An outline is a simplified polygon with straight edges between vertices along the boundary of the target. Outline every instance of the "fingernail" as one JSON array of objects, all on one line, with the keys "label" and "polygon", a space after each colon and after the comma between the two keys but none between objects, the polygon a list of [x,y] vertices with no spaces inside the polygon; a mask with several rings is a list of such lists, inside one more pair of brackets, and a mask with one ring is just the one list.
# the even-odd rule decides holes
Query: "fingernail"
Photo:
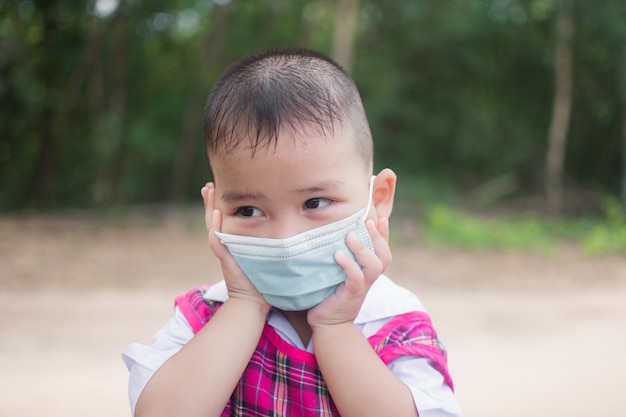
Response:
[{"label": "fingernail", "polygon": [[366,222],[366,227],[370,233],[376,231],[377,231],[377,229],[375,221],[372,219],[368,219]]}]

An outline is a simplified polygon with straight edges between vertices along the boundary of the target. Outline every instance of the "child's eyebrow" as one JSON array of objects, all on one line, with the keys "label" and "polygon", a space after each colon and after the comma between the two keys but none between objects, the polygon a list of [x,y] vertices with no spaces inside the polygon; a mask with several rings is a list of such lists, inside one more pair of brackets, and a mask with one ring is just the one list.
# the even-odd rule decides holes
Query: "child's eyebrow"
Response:
[{"label": "child's eyebrow", "polygon": [[[251,201],[258,200],[265,200],[269,197],[262,193],[250,191],[243,191],[231,190],[224,192],[221,198],[223,202],[228,202]],[[293,190],[293,193],[302,194],[307,194],[325,192],[338,189],[344,182],[338,181],[327,181],[321,183]]]},{"label": "child's eyebrow", "polygon": [[263,194],[254,192],[244,191],[243,192],[239,191],[227,191],[222,195],[221,199],[226,202],[233,202],[249,200],[262,200],[268,198]]},{"label": "child's eyebrow", "polygon": [[307,187],[294,190],[295,193],[305,194],[308,193],[324,192],[325,191],[334,190],[340,187],[344,183],[340,181],[327,181]]}]

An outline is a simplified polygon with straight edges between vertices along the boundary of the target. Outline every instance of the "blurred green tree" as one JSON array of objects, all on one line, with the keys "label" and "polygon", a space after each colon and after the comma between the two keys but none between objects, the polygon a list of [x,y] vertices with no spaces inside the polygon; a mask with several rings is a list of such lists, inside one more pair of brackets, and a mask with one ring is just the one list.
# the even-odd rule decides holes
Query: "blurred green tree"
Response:
[{"label": "blurred green tree", "polygon": [[[337,2],[329,0],[93,0],[89,2],[40,0],[15,0],[0,3],[0,209],[87,207],[197,200],[198,189],[209,177],[202,141],[202,105],[219,72],[229,63],[249,53],[277,46],[306,46],[335,56],[349,68],[360,88],[375,137],[378,164],[391,165],[409,179],[436,184],[442,182],[455,183],[462,192],[495,181],[515,185],[506,191],[521,194],[542,193],[548,178],[545,164],[555,85],[554,50],[558,0],[368,0]],[[565,191],[576,190],[617,196],[625,180],[623,155],[624,116],[624,65],[621,59],[626,41],[624,0],[589,1],[571,0],[577,35],[573,46],[571,119],[563,161],[563,184]],[[350,27],[343,15],[355,20],[351,30],[340,32]]]}]

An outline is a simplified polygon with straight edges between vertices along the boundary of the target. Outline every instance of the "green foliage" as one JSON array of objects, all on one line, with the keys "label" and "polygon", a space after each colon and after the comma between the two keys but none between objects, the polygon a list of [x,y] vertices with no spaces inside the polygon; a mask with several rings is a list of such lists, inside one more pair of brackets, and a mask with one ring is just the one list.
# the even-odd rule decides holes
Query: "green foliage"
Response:
[{"label": "green foliage", "polygon": [[431,245],[438,247],[454,247],[484,250],[526,250],[547,251],[553,248],[554,239],[542,226],[541,222],[536,218],[531,217],[513,218],[493,218],[487,219],[471,216],[454,210],[447,206],[441,205],[433,205],[426,213],[424,226],[426,242]]},{"label": "green foliage", "polygon": [[[111,15],[98,10],[98,1],[48,2],[17,0],[0,4],[0,209],[102,207],[171,201],[173,185],[180,188],[184,200],[197,201],[198,187],[209,178],[202,146],[202,103],[220,72],[233,60],[252,52],[279,46],[306,46],[329,54],[333,40],[337,2],[325,0],[123,0]],[[471,188],[497,177],[510,174],[520,179],[522,191],[542,189],[546,143],[552,100],[556,0],[361,0],[352,72],[361,92],[376,142],[377,166],[390,166],[409,182],[421,182],[432,200],[447,200],[452,187],[438,185],[454,183],[457,190]],[[626,46],[625,4],[616,0],[594,2],[575,0],[574,105],[565,166],[568,181],[615,197],[621,180],[621,141],[626,78],[621,57]],[[192,156],[182,163],[189,171],[180,185],[173,182],[183,147],[192,146]],[[599,230],[590,247],[602,246],[608,239]]]},{"label": "green foliage", "polygon": [[605,220],[596,224],[582,242],[584,251],[591,255],[597,255],[611,253],[626,255],[626,216],[622,206],[617,200],[610,198],[605,200],[604,208],[605,210]]},{"label": "green foliage", "polygon": [[605,205],[605,215],[603,219],[549,219],[530,216],[499,216],[487,218],[468,214],[445,205],[437,204],[430,206],[423,217],[423,226],[425,243],[434,247],[498,251],[535,251],[541,253],[550,253],[560,244],[567,243],[574,244],[584,253],[590,256],[611,255],[626,255],[626,217],[620,203],[614,199],[607,199]]},{"label": "green foliage", "polygon": [[[386,17],[367,30],[362,39],[365,46],[361,52],[382,57],[383,64],[373,67],[364,64],[362,75],[355,67],[357,82],[377,89],[365,92],[366,105],[375,116],[374,129],[380,151],[397,165],[415,174],[427,173],[454,177],[466,185],[507,172],[514,171],[532,177],[549,121],[551,69],[544,57],[550,53],[550,33],[544,20],[512,21],[505,16],[495,17],[492,2],[437,2],[427,2],[419,6],[409,6],[407,2],[393,1],[383,3],[371,3]],[[400,41],[401,49],[389,48],[390,40]],[[497,13],[509,13],[508,9]]]}]

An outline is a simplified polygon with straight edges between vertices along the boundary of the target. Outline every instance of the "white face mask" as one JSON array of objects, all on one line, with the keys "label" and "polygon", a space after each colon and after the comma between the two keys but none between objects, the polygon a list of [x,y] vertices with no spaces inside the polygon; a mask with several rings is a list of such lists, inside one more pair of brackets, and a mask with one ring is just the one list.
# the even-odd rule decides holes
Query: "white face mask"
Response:
[{"label": "white face mask", "polygon": [[334,260],[335,254],[339,249],[357,261],[344,240],[349,232],[353,232],[365,246],[374,251],[374,246],[365,224],[372,198],[372,176],[367,207],[344,219],[283,239],[262,238],[228,234],[215,232],[227,248],[249,279],[270,305],[285,311],[299,311],[309,309],[323,301],[335,291],[336,287],[346,280],[345,270]]}]

